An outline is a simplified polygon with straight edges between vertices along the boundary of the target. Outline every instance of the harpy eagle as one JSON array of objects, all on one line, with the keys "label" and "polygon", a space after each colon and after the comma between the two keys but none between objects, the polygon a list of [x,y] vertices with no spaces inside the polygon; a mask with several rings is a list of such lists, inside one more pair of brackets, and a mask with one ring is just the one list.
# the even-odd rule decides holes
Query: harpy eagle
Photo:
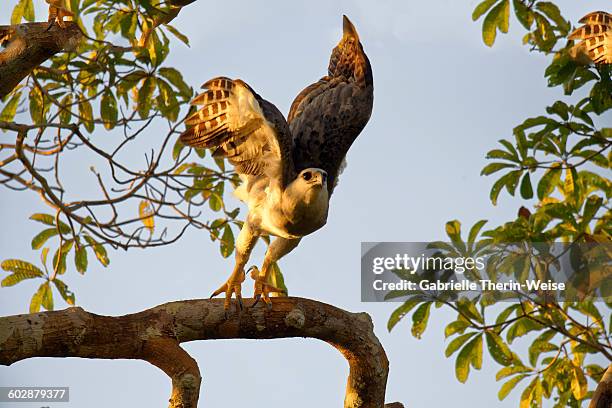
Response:
[{"label": "harpy eagle", "polygon": [[209,80],[201,87],[207,89],[190,103],[201,108],[186,119],[187,130],[181,134],[180,140],[188,146],[214,149],[214,155],[226,157],[242,179],[234,194],[248,205],[248,214],[236,241],[235,266],[228,280],[210,297],[225,293],[224,307],[227,313],[232,295],[235,295],[242,310],[241,285],[245,278],[244,268],[259,236],[271,235],[276,237],[267,250],[261,269],[252,266],[251,277],[255,280],[254,305],[260,298],[270,307],[269,293],[280,291],[268,282],[273,264],[296,247],[302,238],[325,225],[328,214],[329,199],[336,185],[345,155],[370,118],[373,104],[373,80],[371,67],[353,24],[344,15],[342,38],[331,54],[327,75],[307,87],[296,96],[286,120],[273,104],[264,99],[242,80],[219,77]]}]

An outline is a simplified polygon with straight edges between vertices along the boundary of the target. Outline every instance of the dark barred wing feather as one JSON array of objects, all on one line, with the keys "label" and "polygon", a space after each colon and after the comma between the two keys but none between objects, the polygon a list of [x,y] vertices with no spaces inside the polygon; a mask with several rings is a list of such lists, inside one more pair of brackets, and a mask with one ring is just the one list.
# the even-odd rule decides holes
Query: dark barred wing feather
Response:
[{"label": "dark barred wing feather", "polygon": [[579,21],[583,25],[570,34],[569,39],[577,41],[576,49],[581,51],[588,56],[589,60],[596,64],[612,64],[612,15],[603,11],[596,11],[588,14]]},{"label": "dark barred wing feather", "polygon": [[214,155],[226,157],[239,174],[256,176],[263,175],[273,178],[278,178],[285,186],[294,176],[294,168],[291,154],[293,142],[287,122],[277,108],[254,92],[251,87],[241,80],[234,80],[224,77],[220,77],[209,80],[201,87],[207,89],[195,98],[191,103],[201,108],[186,119],[187,129],[181,134],[180,139],[184,144],[194,147],[214,149]]}]

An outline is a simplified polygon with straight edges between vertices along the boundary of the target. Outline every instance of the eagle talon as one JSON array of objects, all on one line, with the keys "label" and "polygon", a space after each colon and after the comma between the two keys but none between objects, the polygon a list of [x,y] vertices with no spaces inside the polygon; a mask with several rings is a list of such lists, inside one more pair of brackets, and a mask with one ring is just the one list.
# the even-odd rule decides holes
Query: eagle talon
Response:
[{"label": "eagle talon", "polygon": [[244,271],[239,271],[233,273],[227,281],[211,294],[210,299],[225,292],[224,306],[224,310],[226,319],[228,319],[231,302],[232,295],[235,294],[237,302],[236,308],[239,315],[245,307],[242,300],[241,289],[242,282],[245,280],[245,275]]}]

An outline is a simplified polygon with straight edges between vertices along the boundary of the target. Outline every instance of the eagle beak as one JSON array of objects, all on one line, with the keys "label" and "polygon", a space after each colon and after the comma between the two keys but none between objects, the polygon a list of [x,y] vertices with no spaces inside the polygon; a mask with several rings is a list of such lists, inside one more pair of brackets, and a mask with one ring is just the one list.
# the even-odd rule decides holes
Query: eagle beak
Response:
[{"label": "eagle beak", "polygon": [[352,37],[359,41],[359,37],[356,29],[346,15],[343,15],[343,37],[345,38]]}]

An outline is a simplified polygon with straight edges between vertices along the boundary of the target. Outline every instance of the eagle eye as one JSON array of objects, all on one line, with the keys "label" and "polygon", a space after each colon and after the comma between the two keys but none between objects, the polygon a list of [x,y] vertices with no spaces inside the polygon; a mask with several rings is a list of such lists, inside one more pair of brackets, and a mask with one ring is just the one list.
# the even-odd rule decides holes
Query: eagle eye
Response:
[{"label": "eagle eye", "polygon": [[302,174],[302,178],[307,181],[309,181],[312,177],[312,173],[309,171],[307,171]]}]

